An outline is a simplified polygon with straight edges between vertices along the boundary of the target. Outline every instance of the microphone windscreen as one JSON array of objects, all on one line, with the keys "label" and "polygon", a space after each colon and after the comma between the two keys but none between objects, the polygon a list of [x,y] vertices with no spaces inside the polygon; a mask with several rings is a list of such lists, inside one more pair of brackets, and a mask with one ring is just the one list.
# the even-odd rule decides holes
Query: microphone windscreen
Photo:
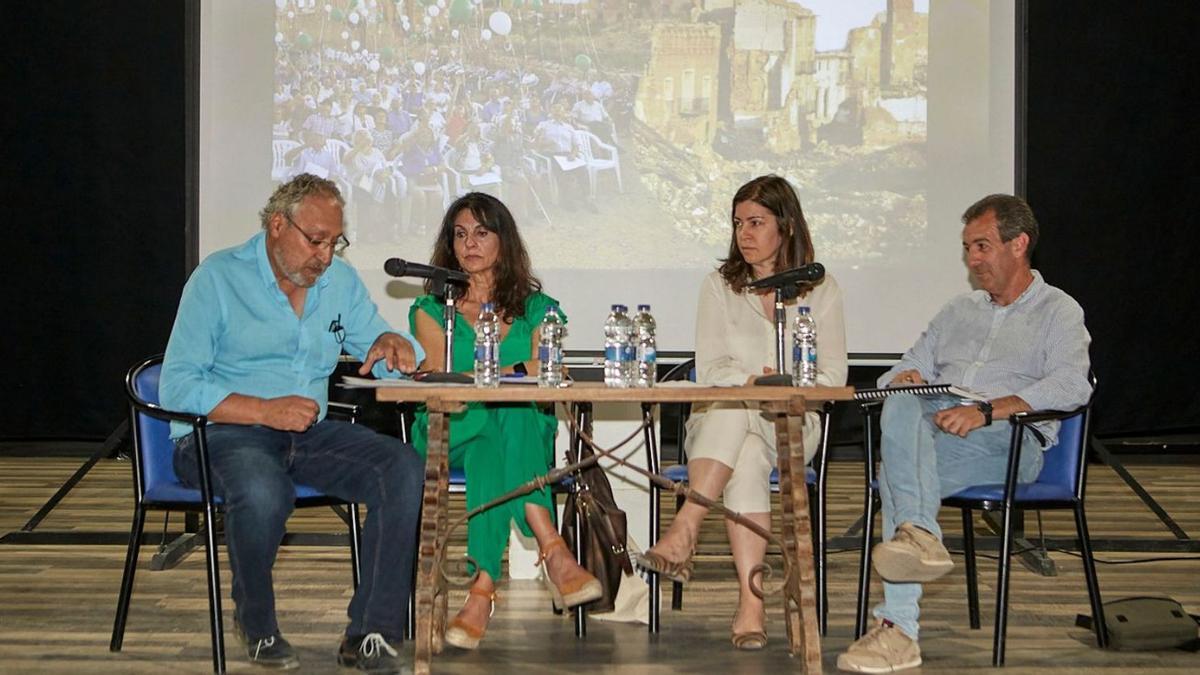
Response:
[{"label": "microphone windscreen", "polygon": [[384,267],[385,272],[391,276],[400,277],[405,275],[407,264],[405,260],[397,258],[390,258],[385,262]]}]

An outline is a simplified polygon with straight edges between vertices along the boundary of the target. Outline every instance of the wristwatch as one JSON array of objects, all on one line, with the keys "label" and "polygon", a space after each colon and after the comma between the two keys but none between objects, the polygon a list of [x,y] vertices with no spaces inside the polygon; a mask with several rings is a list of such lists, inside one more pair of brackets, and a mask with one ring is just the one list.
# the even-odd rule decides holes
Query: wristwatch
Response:
[{"label": "wristwatch", "polygon": [[984,401],[977,402],[977,408],[984,416],[984,426],[988,426],[992,424],[993,407],[990,401]]}]

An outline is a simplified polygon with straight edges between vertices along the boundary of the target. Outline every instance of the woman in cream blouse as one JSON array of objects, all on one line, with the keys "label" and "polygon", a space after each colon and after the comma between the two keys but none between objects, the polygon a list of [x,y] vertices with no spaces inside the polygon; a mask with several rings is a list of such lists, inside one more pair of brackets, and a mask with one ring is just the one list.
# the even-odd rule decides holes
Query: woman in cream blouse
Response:
[{"label": "woman in cream blouse", "polygon": [[[741,187],[733,199],[732,219],[733,231],[727,259],[702,282],[697,315],[696,358],[697,382],[710,385],[742,385],[775,371],[774,292],[747,290],[749,282],[814,261],[811,238],[797,195],[785,178],[769,175],[756,178]],[[725,506],[770,530],[770,474],[776,462],[774,429],[754,405],[732,403],[696,407],[687,423],[688,474],[691,488],[712,499],[722,493]],[[789,326],[800,306],[810,306],[818,327],[818,385],[844,386],[847,373],[842,292],[835,279],[827,274],[823,281],[801,287],[800,297],[788,306]],[[764,603],[750,589],[750,574],[763,560],[767,542],[747,528],[727,520],[727,528],[739,581],[739,605],[732,624],[732,642],[737,649],[762,649],[766,644]],[[640,565],[678,582],[690,580],[696,539],[707,509],[690,500],[681,508],[667,534],[639,558]],[[815,454],[821,433],[817,414],[806,415],[803,440],[806,461]]]}]

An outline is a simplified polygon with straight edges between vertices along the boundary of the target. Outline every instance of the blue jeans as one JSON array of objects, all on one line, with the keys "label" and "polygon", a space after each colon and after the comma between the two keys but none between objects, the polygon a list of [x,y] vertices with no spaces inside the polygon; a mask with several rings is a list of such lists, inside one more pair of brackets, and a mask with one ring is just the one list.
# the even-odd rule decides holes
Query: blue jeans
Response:
[{"label": "blue jeans", "polygon": [[[937,518],[942,499],[972,485],[1004,482],[1006,474],[1012,428],[1003,420],[971,432],[964,438],[939,430],[932,422],[933,413],[960,403],[957,398],[921,397],[910,394],[897,394],[888,398],[884,404],[881,421],[882,437],[879,481],[884,541],[892,539],[898,525],[909,522],[942,538]],[[884,581],[884,602],[874,608],[874,616],[890,621],[915,640],[919,634],[918,616],[922,587],[921,583],[891,583]],[[1023,441],[1018,477],[1021,482],[1032,482],[1042,467],[1041,446],[1031,433],[1027,432]]]},{"label": "blue jeans", "polygon": [[[225,538],[232,572],[232,594],[241,626],[253,641],[278,633],[271,571],[295,500],[295,483],[306,485],[332,496],[367,506],[367,515],[362,531],[360,583],[349,605],[347,635],[381,632],[389,641],[402,639],[413,575],[413,551],[418,526],[423,479],[423,463],[410,446],[360,425],[324,419],[302,434],[254,426],[213,424],[206,428],[214,493],[224,499]],[[178,441],[174,458],[175,473],[190,487],[200,486],[195,444],[190,435]]]}]

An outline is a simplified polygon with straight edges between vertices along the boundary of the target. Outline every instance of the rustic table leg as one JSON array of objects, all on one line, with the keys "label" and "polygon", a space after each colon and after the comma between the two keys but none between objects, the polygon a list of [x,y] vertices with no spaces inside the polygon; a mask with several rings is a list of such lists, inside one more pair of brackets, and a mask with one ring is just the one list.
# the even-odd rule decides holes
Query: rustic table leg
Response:
[{"label": "rustic table leg", "polygon": [[805,469],[802,432],[804,405],[802,397],[788,403],[786,408],[771,406],[775,421],[781,504],[781,526],[784,551],[792,566],[792,575],[784,591],[785,619],[791,655],[802,657],[803,671],[811,675],[822,673],[819,620],[816,608],[816,591],[811,524],[805,478]]},{"label": "rustic table leg", "polygon": [[441,563],[444,558],[445,537],[447,526],[448,474],[448,413],[429,405],[429,430],[420,534],[416,596],[416,640],[414,648],[414,668],[416,675],[428,675],[433,654],[440,652],[445,619],[446,583],[441,573]]}]

